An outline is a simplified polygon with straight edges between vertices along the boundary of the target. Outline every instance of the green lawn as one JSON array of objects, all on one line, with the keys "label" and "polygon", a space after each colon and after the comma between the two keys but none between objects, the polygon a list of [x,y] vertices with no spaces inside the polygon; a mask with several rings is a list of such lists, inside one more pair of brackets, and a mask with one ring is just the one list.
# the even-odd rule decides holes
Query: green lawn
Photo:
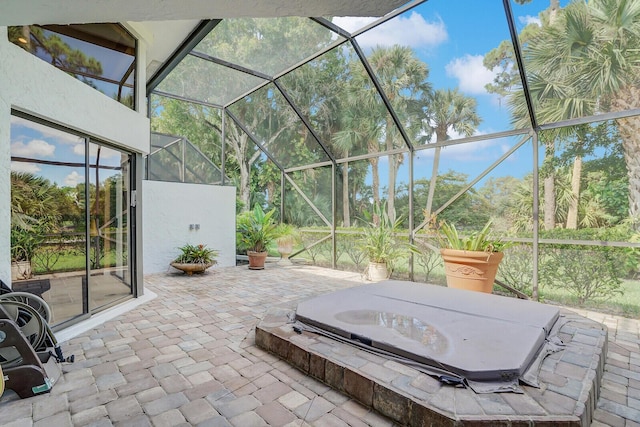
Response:
[{"label": "green lawn", "polygon": [[579,305],[576,298],[565,290],[554,288],[545,288],[541,290],[541,300],[548,303],[583,308],[595,311],[614,314],[632,318],[636,318],[640,317],[640,280],[624,280],[621,287],[623,293],[615,296],[605,301],[588,301],[582,305]]},{"label": "green lawn", "polygon": [[[85,256],[84,252],[73,250],[65,251],[56,259],[50,257],[47,269],[44,265],[42,255],[36,254],[36,259],[32,262],[33,268],[35,274],[48,274],[58,272],[65,272],[83,270],[85,269]],[[116,259],[116,253],[113,249],[112,251],[107,252],[101,260],[101,266],[114,266]]]}]

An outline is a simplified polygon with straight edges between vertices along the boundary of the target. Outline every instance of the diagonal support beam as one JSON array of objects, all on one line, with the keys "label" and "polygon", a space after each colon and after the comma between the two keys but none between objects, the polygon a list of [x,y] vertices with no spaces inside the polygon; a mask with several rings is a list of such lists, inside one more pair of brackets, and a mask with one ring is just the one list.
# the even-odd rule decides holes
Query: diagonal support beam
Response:
[{"label": "diagonal support beam", "polygon": [[[461,196],[487,175],[507,158],[528,141],[531,137],[531,135],[526,135],[520,141],[493,163],[473,180],[460,190],[457,194],[453,196],[433,213],[437,215],[458,199]],[[430,218],[425,218],[413,232],[415,233],[424,227],[429,222]]]},{"label": "diagonal support beam", "polygon": [[199,25],[187,38],[172,54],[162,67],[149,79],[146,88],[147,94],[150,94],[187,55],[190,51],[202,41],[222,20],[220,19],[215,19],[213,20],[204,20]]},{"label": "diagonal support beam", "polygon": [[300,195],[305,201],[323,221],[328,227],[332,227],[331,223],[330,223],[322,213],[308,197],[304,193],[300,188],[287,174],[283,174],[287,180]]},{"label": "diagonal support beam", "polygon": [[275,159],[249,130],[230,110],[226,109],[225,111],[227,114],[240,129],[247,134],[252,141],[259,149],[263,153],[278,167],[281,172],[285,171],[280,163]]},{"label": "diagonal support beam", "polygon": [[414,148],[406,131],[384,91],[376,75],[359,45],[355,39],[351,38],[350,40],[352,45],[365,69],[369,77],[373,83],[387,110],[392,117],[394,123],[398,129],[409,151],[413,152]]},{"label": "diagonal support beam", "polygon": [[294,101],[284,87],[280,83],[277,79],[273,82],[283,96],[311,134],[315,140],[321,147],[325,153],[334,165],[336,164],[336,160],[325,144],[321,140],[319,136],[315,130],[312,126],[308,119],[299,109]]}]

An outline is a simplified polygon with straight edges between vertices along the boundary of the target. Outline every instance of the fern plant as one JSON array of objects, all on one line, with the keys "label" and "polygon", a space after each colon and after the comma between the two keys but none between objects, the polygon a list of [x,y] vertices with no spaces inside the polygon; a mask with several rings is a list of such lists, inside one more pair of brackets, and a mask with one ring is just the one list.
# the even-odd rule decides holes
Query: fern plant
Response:
[{"label": "fern plant", "polygon": [[255,204],[253,211],[244,212],[238,215],[236,220],[237,232],[237,240],[241,249],[248,251],[261,252],[265,252],[271,244],[279,235],[278,227],[273,217],[275,213],[275,208],[265,213],[260,204]]}]

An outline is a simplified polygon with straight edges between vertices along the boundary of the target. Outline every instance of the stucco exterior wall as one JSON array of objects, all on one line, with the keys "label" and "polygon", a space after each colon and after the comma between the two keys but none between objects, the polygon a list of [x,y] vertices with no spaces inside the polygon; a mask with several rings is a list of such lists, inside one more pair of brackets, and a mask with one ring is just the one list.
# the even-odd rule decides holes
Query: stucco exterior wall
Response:
[{"label": "stucco exterior wall", "polygon": [[[144,153],[149,151],[149,121],[144,114],[133,111],[114,100],[48,64],[9,42],[6,27],[0,27],[0,238],[0,279],[9,284],[10,277],[10,115],[13,108],[84,133],[129,150]],[[144,75],[139,77],[144,81]]]},{"label": "stucco exterior wall", "polygon": [[[178,254],[177,248],[187,243],[196,245],[201,243],[219,251],[218,266],[235,266],[235,187],[217,186],[149,181],[143,181],[142,201],[143,205],[143,262],[145,274],[166,272],[170,270],[169,264]],[[190,224],[199,224],[199,230],[190,229]]]}]

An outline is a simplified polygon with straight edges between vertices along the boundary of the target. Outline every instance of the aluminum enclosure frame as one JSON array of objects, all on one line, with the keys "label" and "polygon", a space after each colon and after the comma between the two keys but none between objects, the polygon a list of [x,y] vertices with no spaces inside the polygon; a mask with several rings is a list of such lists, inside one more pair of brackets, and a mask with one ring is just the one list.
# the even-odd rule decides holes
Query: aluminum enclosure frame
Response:
[{"label": "aluminum enclosure frame", "polygon": [[[610,246],[640,248],[640,243],[620,242],[592,242],[565,240],[540,241],[538,231],[540,221],[538,207],[540,202],[538,188],[539,166],[538,143],[540,131],[563,127],[640,115],[640,109],[621,112],[613,112],[548,124],[538,124],[529,89],[529,84],[510,0],[502,2],[528,111],[531,122],[530,127],[461,138],[418,146],[412,142],[404,126],[383,90],[381,83],[369,64],[356,39],[357,36],[394,18],[426,2],[426,0],[416,0],[378,19],[355,32],[351,33],[321,17],[308,18],[313,22],[330,30],[339,36],[337,40],[299,62],[272,76],[253,69],[192,50],[210,31],[214,30],[219,21],[204,23],[175,53],[171,63],[173,67],[179,62],[176,58],[183,58],[189,55],[262,79],[261,84],[221,105],[159,91],[155,88],[171,70],[167,67],[153,77],[147,93],[172,98],[222,110],[223,120],[228,117],[249,137],[255,145],[281,172],[280,186],[281,198],[280,214],[284,215],[284,198],[287,182],[296,191],[326,225],[332,245],[332,266],[336,268],[337,213],[337,167],[345,163],[385,156],[407,155],[409,168],[409,198],[410,212],[413,212],[414,161],[416,153],[426,150],[438,150],[444,147],[492,139],[522,135],[520,141],[506,153],[495,161],[461,191],[437,209],[436,213],[443,210],[504,161],[509,155],[528,142],[532,143],[533,193],[533,239],[519,239],[533,244],[533,266],[534,300],[537,296],[539,243],[583,244],[597,246]],[[405,147],[391,150],[339,158],[333,155],[307,118],[278,80],[284,76],[345,43],[351,45],[402,137]],[[268,84],[273,84],[299,118],[305,128],[326,154],[329,160],[300,166],[286,167],[278,162],[260,142],[258,138],[229,111],[229,107]],[[295,184],[290,174],[321,167],[332,167],[331,194],[332,216],[326,218],[309,197]],[[416,225],[411,214],[409,220],[409,241],[413,243],[417,232],[427,225],[426,220]],[[413,281],[413,255],[409,263],[410,277]],[[434,197],[431,190],[427,201],[429,207]],[[313,246],[325,241],[326,236],[308,246]],[[226,138],[223,132],[223,154],[225,150]],[[222,176],[226,176],[223,163]]]}]

